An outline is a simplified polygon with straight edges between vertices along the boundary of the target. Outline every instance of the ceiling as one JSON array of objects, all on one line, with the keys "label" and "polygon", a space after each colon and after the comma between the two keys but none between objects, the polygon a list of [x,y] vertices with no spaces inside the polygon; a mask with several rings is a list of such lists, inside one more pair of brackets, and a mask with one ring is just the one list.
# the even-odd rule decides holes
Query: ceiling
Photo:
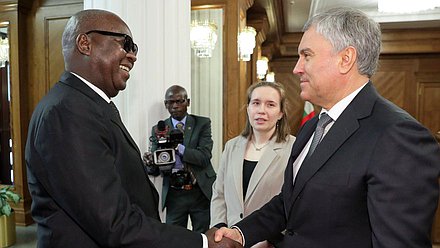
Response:
[{"label": "ceiling", "polygon": [[[439,24],[440,16],[440,9],[436,9],[415,14],[400,14],[380,13],[377,8],[378,2],[377,0],[331,0],[333,1],[325,0],[282,0],[283,15],[285,16],[285,32],[297,32],[301,30],[302,26],[307,19],[309,14],[313,15],[327,9],[334,7],[339,7],[343,6],[352,7],[360,10],[373,17],[377,21],[389,27],[391,26],[395,28],[405,28],[408,26],[408,21],[413,27],[415,25],[422,26]],[[402,25],[402,22],[407,23],[407,25]]]},{"label": "ceiling", "polygon": [[404,29],[413,28],[440,27],[440,7],[432,10],[411,14],[379,13],[377,6],[377,0],[255,0],[254,5],[248,11],[248,18],[261,16],[261,12],[265,12],[269,28],[266,35],[266,40],[263,44],[263,50],[271,49],[271,56],[281,56],[282,57],[295,55],[297,51],[291,51],[293,47],[288,48],[292,43],[297,43],[299,35],[304,24],[310,16],[330,8],[346,6],[358,9],[364,12],[380,23],[383,29]]}]

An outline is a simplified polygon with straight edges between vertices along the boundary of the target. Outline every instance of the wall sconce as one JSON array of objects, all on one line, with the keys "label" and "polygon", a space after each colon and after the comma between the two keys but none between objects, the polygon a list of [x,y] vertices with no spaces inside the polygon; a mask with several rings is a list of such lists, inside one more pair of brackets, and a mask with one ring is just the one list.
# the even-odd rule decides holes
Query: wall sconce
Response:
[{"label": "wall sconce", "polygon": [[268,70],[268,61],[269,61],[267,57],[263,56],[258,60],[257,60],[256,64],[257,68],[257,78],[262,80],[263,79],[266,77],[266,74]]},{"label": "wall sconce", "polygon": [[275,82],[275,73],[273,72],[268,72],[266,75],[266,81],[269,82]]},{"label": "wall sconce", "polygon": [[191,25],[190,34],[191,47],[193,48],[197,57],[202,58],[207,58],[212,57],[212,51],[215,47],[217,39],[217,35],[216,33],[217,27],[214,23],[207,21],[200,22],[198,21],[193,21]]},{"label": "wall sconce", "polygon": [[6,37],[0,37],[0,67],[2,67],[4,66],[6,61],[9,61],[9,45],[8,38]]},{"label": "wall sconce", "polygon": [[250,61],[251,54],[252,54],[256,44],[255,38],[256,34],[256,30],[252,27],[249,26],[245,26],[238,35],[238,39],[239,57],[242,61]]}]

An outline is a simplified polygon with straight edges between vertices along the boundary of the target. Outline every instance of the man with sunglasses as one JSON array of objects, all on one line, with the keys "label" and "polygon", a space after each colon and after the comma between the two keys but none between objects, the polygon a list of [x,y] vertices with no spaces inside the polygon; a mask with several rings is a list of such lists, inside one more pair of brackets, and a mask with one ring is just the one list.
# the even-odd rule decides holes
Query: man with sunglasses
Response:
[{"label": "man with sunglasses", "polygon": [[34,112],[30,122],[25,154],[29,190],[32,197],[32,215],[37,225],[38,247],[164,247],[239,247],[229,239],[226,243],[208,242],[205,235],[190,231],[184,228],[160,223],[158,211],[158,195],[144,170],[140,151],[123,124],[116,108],[111,99],[124,89],[136,59],[138,48],[132,39],[131,31],[125,22],[113,13],[102,10],[83,10],[72,16],[66,25],[62,38],[62,44],[65,66],[65,71],[61,78],[40,102]]},{"label": "man with sunglasses", "polygon": [[[183,142],[176,147],[177,154],[176,161],[171,170],[160,173],[157,166],[149,167],[149,174],[156,176],[163,175],[162,200],[162,208],[166,208],[166,223],[186,227],[188,226],[188,216],[190,216],[193,230],[199,232],[205,232],[208,230],[210,221],[210,202],[212,194],[212,185],[216,178],[216,174],[212,166],[211,162],[213,142],[211,131],[211,122],[209,118],[190,114],[187,113],[187,109],[190,105],[190,100],[185,89],[178,85],[173,85],[166,90],[164,104],[170,114],[169,118],[165,120],[165,125],[168,126],[168,130],[181,129],[184,134]],[[153,126],[151,134],[152,148],[153,153],[158,147],[158,140],[156,134],[157,126]]]}]

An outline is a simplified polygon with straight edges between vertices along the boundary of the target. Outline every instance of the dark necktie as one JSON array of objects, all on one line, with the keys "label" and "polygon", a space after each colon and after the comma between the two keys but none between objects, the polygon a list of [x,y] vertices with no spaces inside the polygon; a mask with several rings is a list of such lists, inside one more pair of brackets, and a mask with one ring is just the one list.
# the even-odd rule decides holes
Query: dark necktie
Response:
[{"label": "dark necktie", "polygon": [[122,122],[121,119],[120,114],[115,104],[111,101],[109,102],[111,103],[109,103],[113,110],[115,115],[116,115],[118,120]]},{"label": "dark necktie", "polygon": [[324,133],[325,128],[329,123],[333,121],[331,117],[326,113],[322,113],[316,127],[313,139],[308,152],[306,156],[306,158],[310,157],[320,142]]},{"label": "dark necktie", "polygon": [[111,101],[109,103],[112,108],[114,116],[113,117],[117,123],[118,125],[122,130],[125,136],[130,142],[135,149],[136,149],[140,154],[139,149],[136,143],[132,138],[122,121],[120,114],[115,104]]}]

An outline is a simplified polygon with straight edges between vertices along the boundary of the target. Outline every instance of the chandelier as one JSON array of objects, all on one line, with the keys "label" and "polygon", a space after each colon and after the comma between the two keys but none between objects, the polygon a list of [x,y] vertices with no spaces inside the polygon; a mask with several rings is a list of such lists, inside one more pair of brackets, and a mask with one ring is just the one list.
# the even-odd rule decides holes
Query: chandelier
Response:
[{"label": "chandelier", "polygon": [[216,33],[217,27],[214,23],[207,21],[193,21],[191,25],[190,34],[191,47],[193,48],[197,57],[202,58],[207,58],[212,57],[212,51],[215,47],[217,40],[217,35]]},{"label": "chandelier", "polygon": [[2,67],[4,66],[6,61],[9,61],[9,45],[8,38],[6,37],[0,37],[0,67]]},{"label": "chandelier", "polygon": [[242,61],[250,61],[251,54],[252,54],[256,44],[255,38],[256,34],[256,30],[252,27],[249,26],[245,26],[238,35],[238,39],[239,57]]},{"label": "chandelier", "polygon": [[378,0],[378,8],[379,12],[398,13],[410,13],[429,10],[433,9],[437,7],[440,7],[440,1],[438,0],[423,0],[419,1],[407,0]]},{"label": "chandelier", "polygon": [[263,79],[266,77],[266,74],[268,70],[268,61],[269,61],[267,57],[263,56],[256,62],[257,70],[256,68],[257,74],[257,78],[262,80]]}]

